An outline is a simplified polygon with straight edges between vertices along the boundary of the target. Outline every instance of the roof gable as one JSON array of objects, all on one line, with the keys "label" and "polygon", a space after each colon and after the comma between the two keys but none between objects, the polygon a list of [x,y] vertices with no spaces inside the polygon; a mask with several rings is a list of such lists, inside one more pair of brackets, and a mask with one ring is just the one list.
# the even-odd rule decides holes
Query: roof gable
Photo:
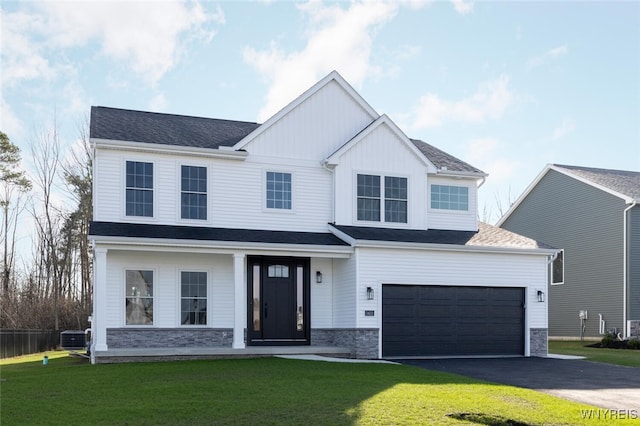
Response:
[{"label": "roof gable", "polygon": [[364,140],[377,129],[384,125],[393,133],[402,144],[411,152],[427,167],[429,172],[436,172],[436,167],[396,125],[385,113],[354,137],[326,158],[323,162],[328,165],[338,165],[341,157],[359,143]]},{"label": "roof gable", "polygon": [[234,149],[238,150],[243,149],[252,141],[271,127],[289,113],[330,83],[335,82],[365,111],[370,115],[372,120],[376,119],[379,115],[346,81],[338,72],[334,70],[303,93],[249,134],[235,144]]},{"label": "roof gable", "polygon": [[497,226],[502,226],[551,169],[552,170],[577,180],[597,189],[608,193],[624,200],[626,204],[631,204],[640,200],[640,172],[614,170],[552,164],[548,164],[529,185],[497,223]]}]

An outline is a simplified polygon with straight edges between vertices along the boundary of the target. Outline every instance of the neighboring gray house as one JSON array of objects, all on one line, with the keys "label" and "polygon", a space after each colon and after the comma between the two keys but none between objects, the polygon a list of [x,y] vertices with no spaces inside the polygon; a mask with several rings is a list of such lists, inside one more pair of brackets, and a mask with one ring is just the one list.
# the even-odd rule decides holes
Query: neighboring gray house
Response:
[{"label": "neighboring gray house", "polygon": [[499,222],[498,226],[564,250],[555,261],[548,295],[550,337],[574,337],[578,336],[597,337],[614,328],[621,335],[628,336],[628,320],[640,320],[640,206],[636,204],[640,198],[640,172],[613,170],[551,164],[542,171]]}]

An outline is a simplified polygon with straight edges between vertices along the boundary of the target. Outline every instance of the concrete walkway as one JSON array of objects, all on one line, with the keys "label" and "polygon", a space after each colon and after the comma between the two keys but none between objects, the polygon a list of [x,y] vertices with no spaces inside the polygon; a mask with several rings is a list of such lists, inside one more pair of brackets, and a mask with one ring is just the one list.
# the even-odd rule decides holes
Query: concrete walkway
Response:
[{"label": "concrete walkway", "polygon": [[618,366],[576,359],[523,357],[519,358],[493,358],[396,360],[403,364],[412,365],[428,369],[458,374],[488,381],[537,390],[563,398],[610,410],[625,410],[640,415],[640,368]]}]

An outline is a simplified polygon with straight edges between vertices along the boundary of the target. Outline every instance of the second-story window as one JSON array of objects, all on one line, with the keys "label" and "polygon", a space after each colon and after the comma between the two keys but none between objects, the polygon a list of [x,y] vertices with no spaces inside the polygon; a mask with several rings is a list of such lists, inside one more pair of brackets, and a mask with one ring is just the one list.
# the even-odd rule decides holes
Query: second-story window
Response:
[{"label": "second-story window", "polygon": [[153,164],[144,162],[126,161],[126,216],[132,216],[153,217]]},{"label": "second-story window", "polygon": [[181,219],[188,219],[207,220],[207,171],[206,167],[189,166],[183,165],[181,168]]},{"label": "second-story window", "polygon": [[462,186],[440,185],[433,184],[431,187],[431,209],[437,209],[448,210],[465,211],[469,210],[468,204],[469,200],[468,195],[468,188]]},{"label": "second-story window", "polygon": [[292,177],[291,173],[275,172],[266,172],[266,207],[269,209],[279,209],[292,210]]},{"label": "second-story window", "polygon": [[[407,223],[407,178],[400,177],[386,176],[382,180],[380,176],[373,175],[357,174],[357,220],[379,222],[384,216],[384,222],[401,223]],[[384,209],[384,215],[382,215],[382,209]]]}]

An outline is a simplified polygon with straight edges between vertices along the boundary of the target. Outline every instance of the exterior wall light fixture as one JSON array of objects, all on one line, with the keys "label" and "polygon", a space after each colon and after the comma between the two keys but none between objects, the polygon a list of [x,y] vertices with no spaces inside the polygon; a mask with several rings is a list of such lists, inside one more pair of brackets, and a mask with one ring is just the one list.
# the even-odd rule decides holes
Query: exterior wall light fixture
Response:
[{"label": "exterior wall light fixture", "polygon": [[372,287],[368,286],[366,289],[367,296],[367,300],[373,300],[374,298],[374,291]]},{"label": "exterior wall light fixture", "polygon": [[537,292],[537,301],[540,302],[544,302],[545,300],[545,293],[543,291],[539,290]]},{"label": "exterior wall light fixture", "polygon": [[323,277],[321,271],[316,271],[316,283],[322,283],[323,279]]}]

